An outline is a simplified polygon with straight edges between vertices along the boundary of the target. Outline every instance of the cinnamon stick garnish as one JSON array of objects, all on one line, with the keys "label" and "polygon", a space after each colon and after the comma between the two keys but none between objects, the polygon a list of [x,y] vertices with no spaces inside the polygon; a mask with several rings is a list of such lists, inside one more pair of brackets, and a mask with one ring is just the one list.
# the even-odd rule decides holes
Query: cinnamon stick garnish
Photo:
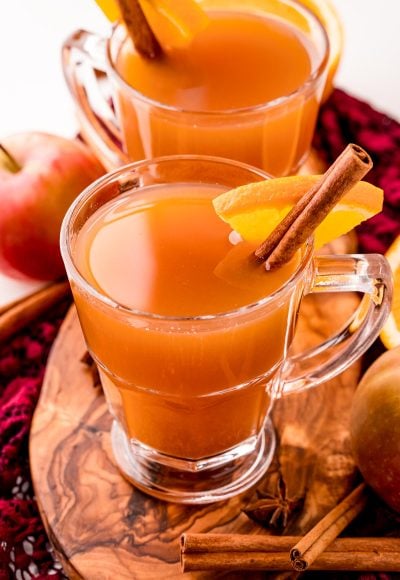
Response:
[{"label": "cinnamon stick garnish", "polygon": [[69,294],[70,287],[68,282],[58,282],[50,285],[38,291],[13,305],[0,316],[0,345],[2,344],[14,334],[26,326],[42,314],[49,308],[59,302]]},{"label": "cinnamon stick garnish", "polygon": [[361,180],[372,167],[372,160],[366,151],[356,144],[349,144],[342,153],[324,174],[319,182],[312,187],[298,202],[263,243],[254,252],[256,259],[261,262],[266,262],[266,268],[270,269],[278,267],[290,260],[303,243],[309,238],[317,227],[344,195],[348,191]]},{"label": "cinnamon stick garnish", "polygon": [[347,497],[334,508],[303,537],[290,551],[290,557],[292,561],[293,568],[298,571],[302,571],[308,568],[355,517],[361,513],[365,506],[367,501],[366,484],[362,482],[358,487],[353,490]]},{"label": "cinnamon stick garnish", "polygon": [[159,57],[162,51],[159,43],[148,23],[143,11],[138,0],[118,0],[118,3],[122,18],[126,26],[129,35],[137,51],[146,58],[153,59]]},{"label": "cinnamon stick garnish", "polygon": [[[290,548],[299,542],[301,538],[296,536],[276,536],[241,534],[188,533],[181,536],[181,566],[183,572],[206,570],[218,571],[237,570],[258,570],[293,571],[289,555]],[[400,538],[346,538],[334,540],[325,551],[314,562],[309,569],[314,570],[377,571],[398,571],[400,562]]]}]

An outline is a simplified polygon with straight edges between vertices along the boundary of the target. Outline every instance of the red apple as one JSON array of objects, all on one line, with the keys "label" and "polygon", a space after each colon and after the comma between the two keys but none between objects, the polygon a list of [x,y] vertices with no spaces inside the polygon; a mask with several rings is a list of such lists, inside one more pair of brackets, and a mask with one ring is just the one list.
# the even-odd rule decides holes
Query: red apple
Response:
[{"label": "red apple", "polygon": [[18,278],[25,277],[42,280],[53,280],[63,276],[65,272],[59,249],[59,236],[61,223],[66,211],[76,196],[88,185],[104,173],[104,169],[88,148],[79,141],[39,132],[29,132],[12,135],[1,140],[0,165],[0,270],[7,275]]},{"label": "red apple", "polygon": [[400,513],[400,346],[384,353],[372,364],[363,377],[355,393],[352,408],[350,429],[353,450],[356,462],[365,480],[386,503],[394,510]]}]

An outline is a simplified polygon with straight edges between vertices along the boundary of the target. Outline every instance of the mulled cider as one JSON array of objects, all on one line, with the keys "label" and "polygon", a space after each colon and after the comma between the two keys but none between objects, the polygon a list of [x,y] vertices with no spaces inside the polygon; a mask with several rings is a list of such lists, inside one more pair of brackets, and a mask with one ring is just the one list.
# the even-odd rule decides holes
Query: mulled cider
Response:
[{"label": "mulled cider", "polygon": [[161,58],[147,59],[138,54],[122,28],[116,31],[110,45],[110,63],[114,70],[115,98],[126,151],[130,159],[135,160],[169,154],[199,154],[216,155],[243,161],[263,169],[274,175],[284,175],[295,172],[304,160],[309,149],[325,79],[328,45],[326,35],[319,21],[297,3],[286,1],[244,2],[238,1],[213,1],[201,3],[208,15],[208,25],[197,33],[188,47],[163,51]]},{"label": "mulled cider", "polygon": [[[124,475],[138,487],[156,497],[176,502],[202,504],[232,497],[254,485],[268,469],[274,453],[274,433],[269,415],[274,401],[279,395],[317,385],[348,367],[375,339],[388,313],[390,298],[390,268],[382,256],[314,256],[311,242],[301,245],[290,260],[270,271],[254,257],[254,244],[244,241],[216,214],[212,200],[227,190],[241,198],[244,184],[252,184],[245,190],[253,195],[269,176],[261,170],[226,159],[188,155],[167,157],[135,163],[109,173],[89,186],[75,201],[65,216],[61,232],[61,249],[88,349],[97,364],[109,409],[112,415],[111,438],[113,457]],[[311,292],[356,291],[374,296],[350,318],[348,332],[342,330],[315,348],[291,357],[289,352],[303,295]],[[358,328],[353,332],[354,319],[359,320]]]},{"label": "mulled cider", "polygon": [[[111,440],[113,456],[122,473],[139,488],[159,498],[182,503],[203,504],[232,497],[254,485],[268,469],[274,453],[275,439],[269,414],[274,401],[280,395],[313,387],[343,371],[374,342],[390,309],[391,275],[389,263],[380,255],[314,256],[311,240],[295,246],[295,252],[270,271],[267,263],[256,260],[253,243],[243,241],[215,212],[224,217],[215,197],[229,190],[222,200],[226,216],[230,200],[237,209],[249,208],[248,200],[269,188],[268,175],[259,169],[222,158],[188,155],[146,160],[122,167],[97,180],[76,199],[65,216],[61,230],[61,250],[88,350],[97,364],[109,409],[112,415]],[[294,355],[289,352],[303,295],[310,293],[335,291],[369,294],[343,328],[316,347]],[[281,193],[282,179],[271,183]],[[74,396],[90,385],[78,385]],[[247,240],[252,239],[237,226]],[[107,430],[107,416],[102,412]]]},{"label": "mulled cider", "polygon": [[[261,267],[247,266],[247,260],[255,247],[242,241],[234,247],[229,239],[230,228],[215,215],[211,200],[225,189],[217,185],[185,183],[146,186],[139,193],[122,195],[101,207],[84,225],[74,246],[74,259],[80,272],[92,287],[123,308],[110,315],[75,291],[75,298],[87,342],[99,365],[103,386],[116,418],[131,439],[169,456],[193,460],[215,456],[259,435],[269,406],[269,386],[291,340],[293,327],[288,323],[293,305],[291,295],[261,313],[245,315],[245,308],[269,296],[286,284],[300,261],[296,258],[278,270],[268,273]],[[122,309],[127,309],[134,317],[129,323]],[[242,319],[235,317],[242,310]]]}]

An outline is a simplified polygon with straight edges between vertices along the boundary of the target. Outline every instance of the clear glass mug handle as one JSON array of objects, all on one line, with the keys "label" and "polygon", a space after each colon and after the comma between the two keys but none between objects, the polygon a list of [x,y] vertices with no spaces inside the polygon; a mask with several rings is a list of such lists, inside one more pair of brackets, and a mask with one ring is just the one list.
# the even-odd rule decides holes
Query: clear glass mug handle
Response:
[{"label": "clear glass mug handle", "polygon": [[82,30],[77,30],[65,40],[62,49],[62,63],[64,75],[69,89],[75,101],[81,132],[84,138],[91,146],[107,170],[111,170],[130,162],[118,145],[122,140],[117,120],[109,99],[101,85],[106,76],[106,40],[98,35]]},{"label": "clear glass mug handle", "polygon": [[390,310],[392,291],[392,278],[390,266],[383,256],[376,254],[368,255],[345,255],[319,256],[314,258],[314,273],[307,293],[338,292],[359,292],[364,295],[357,309],[342,329],[322,343],[315,347],[296,355],[289,357],[283,366],[279,391],[282,394],[299,391],[315,386],[332,378],[347,368],[364,353],[377,337]]}]

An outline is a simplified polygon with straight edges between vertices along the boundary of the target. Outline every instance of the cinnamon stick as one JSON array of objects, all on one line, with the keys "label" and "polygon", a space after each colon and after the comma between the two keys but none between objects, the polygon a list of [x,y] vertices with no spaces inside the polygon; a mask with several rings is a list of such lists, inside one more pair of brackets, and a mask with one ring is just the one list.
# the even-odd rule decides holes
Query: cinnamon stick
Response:
[{"label": "cinnamon stick", "polygon": [[324,174],[319,182],[312,187],[298,202],[262,244],[254,252],[256,259],[261,262],[266,262],[266,268],[270,269],[278,267],[289,260],[306,240],[310,237],[316,228],[339,201],[346,192],[359,182],[372,167],[372,160],[366,151],[356,144],[349,144],[342,153]]},{"label": "cinnamon stick", "polygon": [[[241,534],[204,534],[183,534],[181,538],[181,566],[183,572],[199,570],[211,570],[215,571],[232,570],[266,570],[293,571],[289,555],[290,547],[299,542],[300,537],[286,536],[276,536]],[[310,570],[383,571],[397,571],[400,567],[400,538],[344,538],[334,540],[325,552],[318,557],[310,567]]]},{"label": "cinnamon stick", "polygon": [[126,26],[129,35],[137,51],[145,58],[154,59],[160,56],[161,52],[161,47],[158,41],[149,25],[138,0],[118,0],[118,3],[122,18]]},{"label": "cinnamon stick", "polygon": [[15,304],[2,314],[0,316],[0,345],[43,313],[48,308],[56,304],[69,294],[69,282],[60,282],[49,285]]},{"label": "cinnamon stick", "polygon": [[290,557],[292,561],[293,568],[298,571],[302,571],[308,568],[322,553],[329,545],[345,528],[365,507],[367,499],[366,487],[365,483],[361,483],[358,487],[353,490],[347,497],[334,508],[303,537],[290,551]]},{"label": "cinnamon stick", "polygon": [[[247,553],[237,552],[215,553],[183,554],[181,566],[183,572],[206,570],[213,571],[253,570],[276,571],[293,571],[287,552],[251,552]],[[312,571],[316,570],[331,571],[354,571],[371,572],[375,571],[390,572],[398,571],[400,566],[400,552],[397,547],[398,552],[381,552],[376,550],[356,552],[343,550],[325,552],[318,557],[309,569]]]}]

